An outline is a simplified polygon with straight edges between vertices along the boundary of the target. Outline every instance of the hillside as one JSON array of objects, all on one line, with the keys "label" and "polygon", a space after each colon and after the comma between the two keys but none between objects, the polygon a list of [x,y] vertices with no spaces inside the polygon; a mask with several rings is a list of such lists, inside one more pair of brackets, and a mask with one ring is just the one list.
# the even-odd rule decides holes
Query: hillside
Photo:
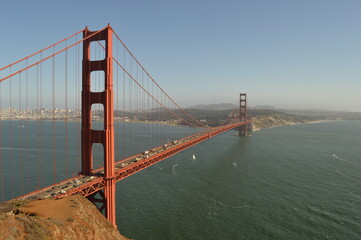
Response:
[{"label": "hillside", "polygon": [[264,115],[260,115],[253,117],[254,122],[253,125],[253,130],[258,130],[260,129],[273,127],[280,126],[290,125],[311,122],[311,120],[307,118],[303,117],[286,114],[280,113],[274,113],[276,114]]},{"label": "hillside", "polygon": [[12,213],[0,213],[0,227],[1,239],[12,240],[48,240],[52,239],[73,240],[75,239],[80,240],[127,240],[127,238],[123,237],[103,216],[94,205],[81,195],[77,195],[57,200],[46,199],[44,200],[36,200],[24,202],[22,201],[13,202],[16,206]]},{"label": "hillside", "polygon": [[188,109],[192,109],[209,110],[229,110],[236,109],[240,106],[238,106],[234,104],[226,103],[223,103],[219,104],[209,104],[197,105],[190,107],[188,107]]}]

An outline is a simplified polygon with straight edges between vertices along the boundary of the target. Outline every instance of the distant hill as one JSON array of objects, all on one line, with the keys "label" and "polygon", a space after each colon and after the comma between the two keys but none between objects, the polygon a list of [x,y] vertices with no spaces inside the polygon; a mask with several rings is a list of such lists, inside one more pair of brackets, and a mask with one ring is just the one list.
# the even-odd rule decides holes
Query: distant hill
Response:
[{"label": "distant hill", "polygon": [[260,109],[264,110],[265,109],[272,110],[276,110],[276,107],[274,107],[270,105],[262,105],[258,106],[254,106],[249,108],[256,109]]},{"label": "distant hill", "polygon": [[250,108],[252,109],[248,109],[248,114],[250,118],[258,116],[265,115],[279,114],[283,113],[283,112],[272,109],[258,109]]},{"label": "distant hill", "polygon": [[186,108],[188,109],[192,109],[209,110],[230,110],[239,108],[239,106],[234,104],[226,103],[222,103],[220,104],[216,104],[200,105],[196,105],[194,106]]}]

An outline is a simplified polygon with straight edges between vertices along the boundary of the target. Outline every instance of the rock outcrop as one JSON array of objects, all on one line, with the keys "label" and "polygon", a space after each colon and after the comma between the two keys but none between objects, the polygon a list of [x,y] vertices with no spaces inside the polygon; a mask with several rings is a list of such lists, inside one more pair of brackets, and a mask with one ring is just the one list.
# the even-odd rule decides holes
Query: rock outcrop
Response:
[{"label": "rock outcrop", "polygon": [[43,240],[47,239],[82,240],[127,240],[127,238],[123,237],[104,217],[91,202],[82,196],[76,195],[57,200],[47,199],[43,200],[23,201],[19,201],[13,202],[15,209],[10,213],[0,213],[0,239],[11,240]]}]

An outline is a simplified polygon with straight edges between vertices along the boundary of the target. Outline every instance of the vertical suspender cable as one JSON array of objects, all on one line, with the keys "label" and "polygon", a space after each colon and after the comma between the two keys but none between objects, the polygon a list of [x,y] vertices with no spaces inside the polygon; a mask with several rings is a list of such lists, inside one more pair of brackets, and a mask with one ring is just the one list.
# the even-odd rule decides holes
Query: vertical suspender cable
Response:
[{"label": "vertical suspender cable", "polygon": [[[144,149],[148,149],[148,146],[146,140],[146,126],[144,124],[144,114],[143,97],[143,93],[139,87],[138,86],[139,92],[140,110],[140,114],[142,117],[141,121],[140,119],[141,128],[143,128],[139,131],[142,132],[143,130],[143,134],[141,134],[143,139],[143,147]],[[141,80],[143,87],[144,85],[144,76],[142,71],[141,76]]]},{"label": "vertical suspender cable", "polygon": [[[137,86],[134,87],[135,92],[135,96],[136,106],[135,104],[137,119],[137,124],[135,130],[135,138],[137,138],[141,135],[139,134],[140,122],[139,116],[140,112],[139,97],[139,87]],[[143,147],[142,142],[143,141],[142,136],[140,140],[138,140],[140,144],[138,144],[142,147],[135,150],[138,154],[139,151],[143,151]],[[136,66],[136,79],[139,80],[139,78],[138,65],[134,65]]]},{"label": "vertical suspender cable", "polygon": [[[144,103],[146,111],[146,116],[148,128],[147,130],[148,132],[148,136],[151,136],[151,125],[150,118],[149,95],[144,95],[143,100],[144,98]],[[153,148],[152,143],[152,139],[150,138],[152,137],[148,138],[148,145],[152,148]],[[146,75],[146,82],[148,91],[150,92],[148,77]]]},{"label": "vertical suspender cable", "polygon": [[[44,119],[42,115],[43,103],[43,66],[41,62],[40,64],[40,75],[39,79],[40,83],[39,82],[40,96],[39,95],[40,103],[40,146],[40,171],[39,175],[40,181],[38,186],[36,187],[41,187],[42,181],[43,181],[44,167],[44,154],[43,149],[44,151],[43,145],[44,141],[43,134],[43,119]],[[42,60],[42,53],[40,53],[40,56]]]},{"label": "vertical suspender cable", "polygon": [[[144,139],[144,141],[146,149],[150,148],[149,147],[149,144],[146,137],[148,134],[148,124],[145,125],[146,116],[146,112],[144,106],[144,92],[142,91],[140,91],[141,97],[140,99],[141,101],[142,120],[143,122],[142,127],[145,134]],[[142,85],[144,85],[144,74],[142,70]]]},{"label": "vertical suspender cable", "polygon": [[[160,105],[161,109],[161,125],[160,123],[161,130],[160,132],[161,136],[165,137],[163,136],[165,136],[164,131],[164,108],[163,109]],[[161,101],[161,104],[165,106],[165,103],[163,101],[163,96],[162,92],[160,97]],[[166,142],[168,141],[166,140],[165,140]]]},{"label": "vertical suspender cable", "polygon": [[[65,50],[65,175],[67,179],[69,177],[68,172],[68,160],[69,156],[68,141],[68,50]],[[65,40],[65,48],[67,48],[67,43]]]},{"label": "vertical suspender cable", "polygon": [[[135,120],[134,115],[135,117],[135,111],[134,90],[135,86],[133,86],[133,82],[131,80],[130,85],[131,89],[130,90],[130,99],[131,97],[130,107],[132,118],[132,125],[131,129],[132,143],[131,150],[132,148],[131,155],[133,155],[135,154],[134,149],[134,144],[136,143],[134,139],[135,131]],[[133,75],[133,71],[132,60],[131,62],[131,69]]]},{"label": "vertical suspender cable", "polygon": [[[123,95],[122,93],[123,97],[123,134],[122,132],[123,138],[123,153],[124,159],[127,155],[126,146],[126,135],[127,137],[126,130],[126,95],[126,90],[125,92],[126,84],[126,78],[124,70],[122,70],[123,74]],[[126,63],[125,56],[125,50],[123,47],[123,64],[125,67],[125,61]]]},{"label": "vertical suspender cable", "polygon": [[[139,97],[140,91],[139,87],[135,86],[134,91],[135,89],[135,95],[136,107],[137,123],[135,133],[135,138],[136,138],[140,137],[139,143],[140,143],[140,148],[136,149],[136,152],[143,151],[143,137],[141,137],[140,130],[140,117],[139,119],[140,114],[140,110]],[[138,65],[136,65],[136,78],[139,82],[139,72]]]},{"label": "vertical suspender cable", "polygon": [[[155,135],[154,131],[156,120],[155,111],[154,100],[149,98],[150,99],[151,103],[151,111],[152,121],[153,121],[151,129],[152,133],[151,136],[152,134],[152,144],[154,148],[156,146],[155,139]],[[152,94],[154,97],[154,84],[151,85],[152,90]],[[149,95],[147,96],[149,97]]]},{"label": "vertical suspender cable", "polygon": [[[157,124],[155,130],[155,131],[157,134],[157,138],[156,140],[158,146],[161,142],[160,141],[160,136],[159,131],[160,131],[159,127],[160,115],[160,107],[159,103],[156,102],[155,104],[156,112],[156,120],[157,118],[156,122]],[[157,98],[155,99],[159,99],[159,92],[157,87],[156,89],[155,89],[157,93]]]},{"label": "vertical suspender cable", "polygon": [[21,105],[22,100],[21,98],[22,94],[21,90],[22,80],[21,73],[19,73],[19,114],[20,119],[19,120],[19,169],[20,175],[19,173],[19,178],[21,182],[21,186],[20,193],[23,194],[24,194],[24,188],[23,169],[23,149],[24,151],[22,144],[23,144],[22,131],[22,119],[23,115],[22,110],[22,103]]},{"label": "vertical suspender cable", "polygon": [[[53,56],[52,59],[52,144],[53,162],[53,183],[56,183],[56,153],[55,149],[56,145],[55,136],[55,115],[56,111],[55,104],[55,56]],[[54,52],[55,54],[55,48],[53,48]]]},{"label": "vertical suspender cable", "polygon": [[[9,113],[10,117],[9,122],[9,146],[11,150],[12,148],[12,118],[13,114],[12,105],[12,78],[9,79],[10,83],[10,93],[9,98],[10,96],[9,103]],[[9,154],[9,159],[11,167],[11,190],[12,198],[14,198],[14,163],[12,157],[12,152],[10,149]],[[12,74],[12,67],[10,67],[10,74]]]},{"label": "vertical suspender cable", "polygon": [[[138,126],[138,122],[137,117],[136,119],[138,109],[137,106],[137,88],[136,84],[134,84],[132,89],[133,91],[133,112],[134,124],[133,129],[134,127],[133,136],[134,141],[133,152],[132,156],[133,155],[137,153],[138,153],[137,148],[137,142],[139,143],[136,138],[137,134]],[[134,67],[134,74],[136,74],[136,66],[132,66]],[[132,63],[133,65],[133,62]]]},{"label": "vertical suspender cable", "polygon": [[[37,91],[36,98],[36,106],[37,122],[36,126],[37,124],[36,138],[37,148],[40,149],[40,140],[41,142],[40,135],[40,118],[39,99],[40,94],[39,93],[39,88],[40,90],[39,83],[39,65],[37,65],[36,68],[36,87]],[[39,151],[36,152],[38,153],[37,160],[37,179],[36,186],[38,186],[39,186],[40,182],[40,160],[41,152]],[[39,187],[35,187],[37,188]]]},{"label": "vertical suspender cable", "polygon": [[[117,119],[114,124],[115,124],[115,144],[114,142],[115,150],[115,161],[120,157],[117,150],[120,146],[119,141],[119,127],[118,129],[119,123],[119,67],[117,67],[116,70],[116,78],[115,82],[116,86],[116,113],[115,111],[114,116]],[[116,58],[118,62],[119,60],[119,56],[118,41],[116,41]],[[113,59],[111,63],[113,66],[114,64]]]},{"label": "vertical suspender cable", "polygon": [[[26,70],[26,77],[25,82],[26,94],[25,92],[26,104],[25,108],[26,114],[26,121],[25,125],[26,135],[25,140],[26,156],[29,156],[29,145],[28,147],[29,141],[29,115],[28,96],[28,70]],[[26,176],[27,182],[27,192],[29,192],[30,172],[30,166],[28,158],[27,160],[26,168],[27,174],[26,172],[27,178]],[[28,65],[28,59],[26,59],[26,68]]]},{"label": "vertical suspender cable", "polygon": [[[149,100],[152,101],[152,105],[151,114],[153,123],[152,124],[152,146],[155,147],[154,136],[154,131],[155,119],[156,121],[155,116],[154,101],[153,99]],[[152,84],[152,94],[154,97],[154,84]],[[148,99],[150,99],[149,95],[148,94]]]}]

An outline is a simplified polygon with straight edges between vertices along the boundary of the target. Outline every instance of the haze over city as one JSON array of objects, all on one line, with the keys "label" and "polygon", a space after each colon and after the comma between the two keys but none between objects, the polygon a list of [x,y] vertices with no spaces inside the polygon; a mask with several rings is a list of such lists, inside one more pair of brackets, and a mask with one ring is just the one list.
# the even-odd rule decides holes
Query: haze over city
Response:
[{"label": "haze over city", "polygon": [[0,12],[2,36],[0,67],[4,66],[88,26],[92,30],[97,30],[110,23],[136,56],[159,83],[179,104],[186,107],[199,104],[220,103],[236,103],[239,92],[247,92],[250,106],[267,105],[283,108],[361,111],[361,83],[360,79],[361,47],[360,17],[361,2],[356,0],[338,1],[334,0],[276,1],[100,1],[12,1],[4,0]]}]

